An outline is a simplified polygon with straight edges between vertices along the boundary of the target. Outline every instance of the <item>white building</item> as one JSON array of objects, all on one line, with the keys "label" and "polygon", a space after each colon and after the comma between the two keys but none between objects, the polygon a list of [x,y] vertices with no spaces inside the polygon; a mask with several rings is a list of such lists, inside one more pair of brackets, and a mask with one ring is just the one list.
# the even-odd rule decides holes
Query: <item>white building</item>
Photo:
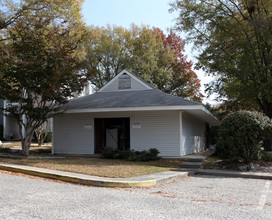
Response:
[{"label": "white building", "polygon": [[118,148],[124,150],[130,149],[137,150],[147,150],[151,148],[157,148],[160,152],[160,156],[180,156],[197,152],[205,149],[208,144],[206,139],[210,125],[219,125],[219,121],[200,103],[191,101],[165,93],[150,85],[125,69],[96,93],[90,95],[70,100],[68,104],[62,107],[67,111],[65,113],[54,117],[53,128],[53,154],[93,154],[100,153],[104,147],[109,147]]},{"label": "white building", "polygon": [[[0,114],[0,140],[20,140],[19,126],[18,125],[15,119],[6,115]],[[0,108],[4,108],[4,109],[11,105],[18,105],[15,103],[13,103],[7,100],[0,100]],[[47,130],[51,132],[52,130],[52,119],[48,119],[47,128]]]},{"label": "white building", "polygon": [[[11,140],[18,140],[20,139],[19,128],[16,121],[12,118],[8,116],[3,116],[5,115],[0,114],[0,139]],[[11,105],[12,105],[12,103],[6,100],[0,100],[0,108],[6,108],[6,106]]]}]

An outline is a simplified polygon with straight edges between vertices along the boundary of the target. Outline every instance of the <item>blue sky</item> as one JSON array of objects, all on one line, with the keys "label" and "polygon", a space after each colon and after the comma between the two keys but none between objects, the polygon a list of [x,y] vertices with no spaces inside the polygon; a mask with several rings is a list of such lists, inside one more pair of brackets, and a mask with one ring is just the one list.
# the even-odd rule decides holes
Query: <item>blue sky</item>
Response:
[{"label": "blue sky", "polygon": [[130,24],[133,23],[140,25],[142,24],[147,25],[158,27],[165,31],[169,28],[174,25],[174,21],[175,15],[168,12],[169,7],[169,0],[85,0],[83,7],[83,14],[86,20],[86,24],[93,24],[97,26],[104,26],[108,24],[113,24],[124,27],[129,28]]},{"label": "blue sky", "polygon": [[[126,27],[129,28],[132,23],[139,25],[148,25],[151,27],[157,27],[161,29],[166,33],[169,29],[174,27],[175,23],[175,19],[178,15],[176,12],[171,14],[167,11],[170,9],[169,3],[174,0],[85,0],[83,7],[83,15],[87,24],[87,25],[104,26],[108,24]],[[204,72],[200,71],[195,71],[200,79],[202,85],[201,89],[204,95],[204,84],[209,82],[214,78],[205,76]],[[185,48],[188,58],[196,62],[193,52],[191,48],[191,45],[187,45]],[[207,101],[214,104],[217,102],[213,102],[212,98]],[[184,39],[185,35],[181,33],[178,34]]]}]

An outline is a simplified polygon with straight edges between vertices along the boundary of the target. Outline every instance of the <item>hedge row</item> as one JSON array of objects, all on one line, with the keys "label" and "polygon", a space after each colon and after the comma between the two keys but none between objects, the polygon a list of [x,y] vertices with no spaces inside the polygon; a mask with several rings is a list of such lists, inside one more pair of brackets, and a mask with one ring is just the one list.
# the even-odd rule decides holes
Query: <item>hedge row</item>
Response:
[{"label": "hedge row", "polygon": [[122,151],[118,149],[114,149],[110,147],[106,147],[102,152],[102,158],[113,159],[122,159],[130,161],[146,161],[157,160],[161,158],[157,155],[160,153],[156,148],[152,148],[146,151]]}]

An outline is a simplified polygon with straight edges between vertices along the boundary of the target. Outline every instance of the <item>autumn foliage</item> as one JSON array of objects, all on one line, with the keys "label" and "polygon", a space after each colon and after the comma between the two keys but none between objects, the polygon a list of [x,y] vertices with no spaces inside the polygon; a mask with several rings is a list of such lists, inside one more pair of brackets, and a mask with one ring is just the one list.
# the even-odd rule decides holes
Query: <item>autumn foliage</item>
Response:
[{"label": "autumn foliage", "polygon": [[183,53],[185,53],[185,43],[183,39],[171,30],[167,37],[160,28],[153,28],[154,31],[158,32],[161,36],[163,42],[166,47],[170,47],[174,51],[175,57],[171,66],[173,72],[172,75],[173,79],[173,83],[167,92],[183,97],[189,97],[193,100],[200,101],[203,96],[200,92],[200,81],[196,73],[193,71],[192,66],[193,66],[192,61],[187,61],[187,56]]},{"label": "autumn foliage", "polygon": [[147,26],[140,26],[132,25],[130,29],[110,25],[106,27],[89,27],[90,38],[89,42],[86,46],[87,54],[88,71],[91,76],[91,81],[96,91],[102,87],[122,70],[127,69],[164,92],[197,101],[201,101],[202,96],[200,92],[200,82],[196,74],[192,69],[192,62],[187,60],[184,49],[185,43],[179,36],[172,31],[167,36],[158,28],[150,28]]}]

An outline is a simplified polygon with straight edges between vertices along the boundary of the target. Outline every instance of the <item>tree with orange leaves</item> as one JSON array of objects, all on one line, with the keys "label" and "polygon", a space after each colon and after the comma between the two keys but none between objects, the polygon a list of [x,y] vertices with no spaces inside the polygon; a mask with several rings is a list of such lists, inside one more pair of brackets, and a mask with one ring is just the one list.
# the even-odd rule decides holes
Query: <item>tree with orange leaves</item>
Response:
[{"label": "tree with orange leaves", "polygon": [[192,62],[188,61],[184,53],[184,41],[176,34],[172,31],[167,37],[159,28],[150,28],[146,26],[140,26],[132,25],[130,29],[126,29],[122,27],[113,26],[101,27],[89,27],[90,37],[89,43],[85,47],[87,51],[87,57],[88,69],[94,89],[96,90],[102,87],[122,70],[125,68],[131,71],[149,83],[161,90],[168,93],[196,101],[201,101],[202,96],[200,92],[200,82],[196,74],[192,69]]}]

